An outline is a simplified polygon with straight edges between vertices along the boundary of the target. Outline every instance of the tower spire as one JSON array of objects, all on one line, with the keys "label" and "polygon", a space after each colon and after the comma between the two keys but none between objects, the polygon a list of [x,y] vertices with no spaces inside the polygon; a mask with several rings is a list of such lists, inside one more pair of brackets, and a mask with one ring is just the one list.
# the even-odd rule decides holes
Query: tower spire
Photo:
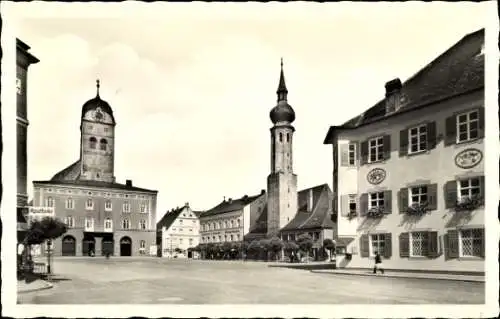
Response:
[{"label": "tower spire", "polygon": [[283,66],[283,58],[281,58],[281,69],[279,82],[279,86],[277,92],[278,98],[278,102],[281,101],[285,101],[287,100],[287,96],[288,90],[287,91],[285,80]]},{"label": "tower spire", "polygon": [[100,82],[100,81],[98,78],[96,81],[97,95],[95,96],[99,97]]}]

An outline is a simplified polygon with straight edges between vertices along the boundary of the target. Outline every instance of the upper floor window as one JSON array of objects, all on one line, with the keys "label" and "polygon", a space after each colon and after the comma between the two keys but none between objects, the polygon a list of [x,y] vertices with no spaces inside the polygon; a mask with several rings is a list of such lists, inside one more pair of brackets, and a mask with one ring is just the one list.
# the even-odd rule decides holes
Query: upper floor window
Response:
[{"label": "upper floor window", "polygon": [[240,225],[240,219],[238,219],[237,222],[237,226],[239,229]]},{"label": "upper floor window", "polygon": [[421,125],[416,127],[415,127],[408,130],[409,138],[409,146],[408,152],[409,154],[421,152],[426,150],[427,148],[427,125]]},{"label": "upper floor window", "polygon": [[280,132],[279,135],[279,142],[283,142],[283,133]]},{"label": "upper floor window", "polygon": [[224,223],[225,227],[226,228],[230,227],[229,226],[227,219]]},{"label": "upper floor window", "polygon": [[218,223],[218,229],[222,229],[222,223],[220,220]]},{"label": "upper floor window", "polygon": [[459,114],[456,118],[457,143],[473,140],[479,137],[479,112],[476,110],[470,111],[465,113]]},{"label": "upper floor window", "polygon": [[368,207],[369,209],[374,208],[383,208],[384,206],[384,192],[376,192],[374,193],[370,193],[369,196]]},{"label": "upper floor window", "polygon": [[103,139],[100,140],[100,150],[104,150],[104,152],[107,148],[107,140],[103,138]]},{"label": "upper floor window", "polygon": [[19,96],[22,92],[22,80],[18,78],[16,78],[16,85],[17,93]]},{"label": "upper floor window", "polygon": [[74,200],[71,198],[67,198],[66,203],[66,209],[74,209]]},{"label": "upper floor window", "polygon": [[383,137],[377,137],[379,138],[374,138],[369,140],[368,143],[368,160],[369,162],[373,162],[380,161],[384,159],[384,141]]},{"label": "upper floor window", "polygon": [[183,220],[181,219],[179,219],[179,223],[182,224],[183,224]]},{"label": "upper floor window", "polygon": [[214,223],[216,222],[212,223],[212,229],[215,230],[216,228],[216,223]]},{"label": "upper floor window", "polygon": [[142,204],[141,202],[140,211],[142,213],[147,213],[147,205],[144,201]]},{"label": "upper floor window", "polygon": [[410,206],[416,204],[424,204],[428,202],[428,190],[427,186],[419,186],[415,187],[411,187],[409,190],[410,194]]},{"label": "upper floor window", "polygon": [[68,217],[65,217],[65,223],[69,229],[70,228],[75,227],[74,217],[70,216],[66,216]]},{"label": "upper floor window", "polygon": [[122,224],[122,228],[125,229],[129,229],[130,227],[130,223],[129,219],[123,219]]},{"label": "upper floor window", "polygon": [[52,197],[48,197],[46,200],[46,206],[49,207],[54,207],[54,199]]},{"label": "upper floor window", "polygon": [[108,231],[112,230],[112,222],[111,218],[106,218],[104,222],[104,230],[107,231]]},{"label": "upper floor window", "polygon": [[94,219],[91,217],[86,217],[85,220],[85,229],[90,230],[92,230],[94,226]]},{"label": "upper floor window", "polygon": [[130,203],[127,201],[126,200],[123,204],[123,212],[128,213],[130,212]]},{"label": "upper floor window", "polygon": [[93,204],[93,200],[90,198],[89,197],[86,201],[86,209],[90,210],[93,209],[94,205]]},{"label": "upper floor window", "polygon": [[286,141],[289,142],[290,142],[290,133],[287,133],[286,136]]},{"label": "upper floor window", "polygon": [[139,225],[139,229],[144,230],[146,229],[146,222],[143,218],[141,221],[140,219]]},{"label": "upper floor window", "polygon": [[349,205],[348,209],[349,209],[348,213],[352,214],[356,214],[357,212],[357,202],[356,195],[354,194],[350,194],[348,200],[348,205]]},{"label": "upper floor window", "polygon": [[348,144],[348,165],[351,166],[355,166],[356,164],[356,144],[352,143]]},{"label": "upper floor window", "polygon": [[105,210],[107,211],[111,211],[112,209],[112,204],[111,200],[106,200],[105,203]]},{"label": "upper floor window", "polygon": [[470,198],[481,194],[481,182],[479,177],[475,177],[477,178],[472,178],[458,181],[458,199],[460,200],[463,198]]},{"label": "upper floor window", "polygon": [[96,149],[96,147],[97,141],[95,137],[90,137],[89,142],[89,147],[92,149]]}]

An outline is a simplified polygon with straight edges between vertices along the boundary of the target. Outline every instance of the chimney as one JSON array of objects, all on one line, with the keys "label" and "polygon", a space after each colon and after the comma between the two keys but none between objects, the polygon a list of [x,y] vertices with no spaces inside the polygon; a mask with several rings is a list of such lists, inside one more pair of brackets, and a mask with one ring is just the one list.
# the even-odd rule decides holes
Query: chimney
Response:
[{"label": "chimney", "polygon": [[132,180],[128,180],[127,178],[126,182],[126,186],[128,187],[132,187]]},{"label": "chimney", "polygon": [[265,189],[262,189],[261,191],[261,195],[265,194],[266,190],[265,192]]},{"label": "chimney", "polygon": [[226,201],[226,197],[224,196],[223,198],[223,202],[225,202]]},{"label": "chimney", "polygon": [[307,203],[308,205],[308,209],[307,207],[308,212],[312,212],[313,208],[313,191],[311,188],[308,193],[308,199]]},{"label": "chimney", "polygon": [[228,201],[231,205],[232,202],[232,198],[229,198]]},{"label": "chimney", "polygon": [[185,207],[189,207],[189,202],[186,202],[185,205]]},{"label": "chimney", "polygon": [[402,84],[399,78],[395,78],[385,84],[385,88],[386,92],[385,97],[386,97],[385,101],[386,113],[391,113],[396,111],[400,108]]}]

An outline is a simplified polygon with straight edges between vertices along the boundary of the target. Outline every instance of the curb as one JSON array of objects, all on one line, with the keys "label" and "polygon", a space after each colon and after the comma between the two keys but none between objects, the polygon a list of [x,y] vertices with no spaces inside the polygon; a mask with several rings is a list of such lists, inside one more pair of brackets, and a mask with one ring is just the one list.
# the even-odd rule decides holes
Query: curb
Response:
[{"label": "curb", "polygon": [[46,282],[45,281],[44,286],[38,288],[26,289],[21,291],[19,290],[16,292],[19,294],[23,294],[28,293],[45,290],[53,288],[53,284],[49,283],[50,282]]},{"label": "curb", "polygon": [[376,275],[360,273],[351,273],[329,272],[314,270],[310,270],[311,272],[316,273],[321,273],[335,275],[359,276],[374,277],[396,278],[411,279],[417,279],[434,280],[455,281],[466,282],[485,283],[485,279],[479,280],[466,279],[458,278],[447,278],[429,277],[425,277],[403,276],[399,276],[387,275],[385,274],[380,276]]}]

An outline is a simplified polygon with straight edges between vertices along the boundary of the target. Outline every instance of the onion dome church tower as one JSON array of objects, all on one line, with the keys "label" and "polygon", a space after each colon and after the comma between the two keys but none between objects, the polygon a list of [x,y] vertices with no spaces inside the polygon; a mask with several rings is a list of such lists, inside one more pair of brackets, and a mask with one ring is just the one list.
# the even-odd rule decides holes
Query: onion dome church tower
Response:
[{"label": "onion dome church tower", "polygon": [[297,176],[293,171],[293,134],[295,130],[291,123],[295,120],[295,113],[292,107],[288,104],[287,97],[288,91],[286,87],[285,78],[283,68],[283,60],[281,60],[281,70],[277,95],[277,105],[270,111],[270,116],[273,126],[270,130],[271,134],[271,172],[267,179],[268,199],[268,216],[267,227],[268,235],[275,235],[294,218],[297,212]]},{"label": "onion dome church tower", "polygon": [[105,101],[101,99],[99,93],[100,83],[97,79],[97,92],[96,97],[86,102],[82,108],[80,132],[81,130],[80,160],[81,164],[80,173],[80,180],[86,180],[109,182],[115,182],[114,171],[115,120],[110,105]]}]

